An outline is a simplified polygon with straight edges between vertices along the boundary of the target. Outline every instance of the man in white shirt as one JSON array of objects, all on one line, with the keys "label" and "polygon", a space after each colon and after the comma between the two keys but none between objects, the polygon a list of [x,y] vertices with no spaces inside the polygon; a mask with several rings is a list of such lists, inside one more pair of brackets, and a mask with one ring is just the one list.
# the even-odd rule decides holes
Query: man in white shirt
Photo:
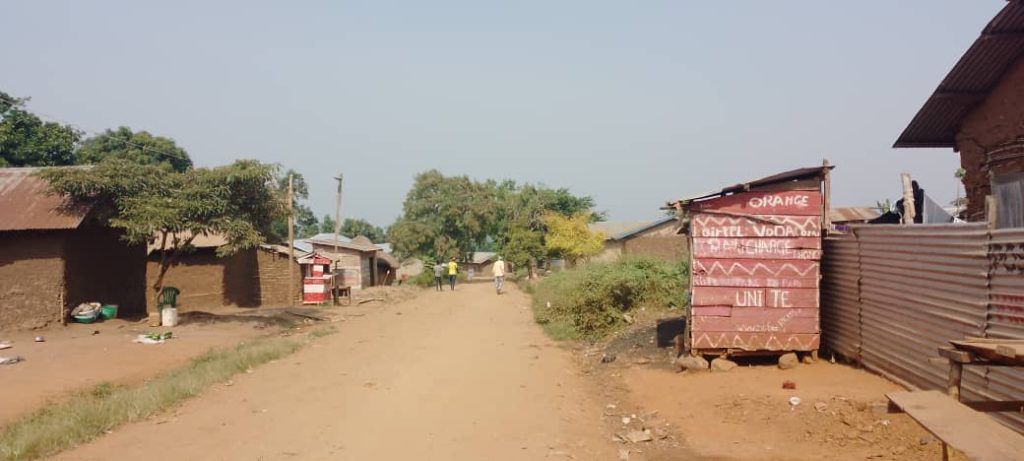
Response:
[{"label": "man in white shirt", "polygon": [[506,265],[502,257],[499,256],[497,260],[492,267],[492,272],[494,276],[497,293],[499,296],[502,292],[503,285],[506,269]]}]

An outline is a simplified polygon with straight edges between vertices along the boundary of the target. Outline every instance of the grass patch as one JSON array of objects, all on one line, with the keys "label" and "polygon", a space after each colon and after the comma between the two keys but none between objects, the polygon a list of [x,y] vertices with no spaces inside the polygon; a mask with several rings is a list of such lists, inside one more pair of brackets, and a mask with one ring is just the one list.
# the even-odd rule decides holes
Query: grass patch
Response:
[{"label": "grass patch", "polygon": [[576,269],[553,274],[537,282],[526,285],[526,291],[532,295],[535,319],[552,338],[560,340],[570,339],[597,340],[617,330],[626,324],[624,315],[635,308],[646,307],[656,309],[684,305],[689,272],[686,263],[672,264],[649,258],[625,258],[613,263],[590,263]]},{"label": "grass patch", "polygon": [[[143,420],[156,413],[197,395],[213,384],[226,381],[234,375],[270,361],[282,358],[302,348],[309,341],[271,337],[266,337],[243,343],[233,348],[213,350],[195,358],[188,365],[139,386],[126,387],[103,383],[90,390],[76,394],[67,402],[48,406],[5,428],[0,433],[0,460],[30,460],[52,455],[96,438],[122,425]],[[308,337],[315,338],[333,333],[336,329],[332,326],[311,330]]]}]

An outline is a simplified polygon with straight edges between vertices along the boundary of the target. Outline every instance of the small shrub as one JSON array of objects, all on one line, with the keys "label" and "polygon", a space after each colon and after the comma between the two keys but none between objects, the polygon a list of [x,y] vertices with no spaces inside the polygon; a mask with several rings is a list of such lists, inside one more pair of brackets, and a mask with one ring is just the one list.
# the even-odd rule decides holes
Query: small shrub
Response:
[{"label": "small shrub", "polygon": [[597,339],[613,331],[625,322],[622,314],[642,306],[657,308],[683,305],[689,272],[686,263],[672,264],[649,258],[626,258],[613,263],[590,263],[573,270],[555,273],[536,283],[531,290],[534,300],[535,319],[555,339]]}]

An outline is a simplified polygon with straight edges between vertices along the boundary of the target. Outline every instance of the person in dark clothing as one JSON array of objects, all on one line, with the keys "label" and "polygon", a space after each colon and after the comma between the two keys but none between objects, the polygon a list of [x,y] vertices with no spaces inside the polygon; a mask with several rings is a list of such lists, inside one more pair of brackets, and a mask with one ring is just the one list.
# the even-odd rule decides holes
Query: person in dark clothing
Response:
[{"label": "person in dark clothing", "polygon": [[446,267],[438,260],[433,267],[436,289],[438,291],[443,291],[443,277]]}]

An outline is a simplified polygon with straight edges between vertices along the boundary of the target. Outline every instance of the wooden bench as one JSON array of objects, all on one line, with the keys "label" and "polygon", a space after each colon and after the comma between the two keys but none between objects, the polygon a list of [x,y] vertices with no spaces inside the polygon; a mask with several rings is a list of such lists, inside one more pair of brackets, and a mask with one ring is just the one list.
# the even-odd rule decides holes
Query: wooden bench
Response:
[{"label": "wooden bench", "polygon": [[352,305],[352,288],[349,286],[336,286],[332,288],[332,299],[334,305],[339,305],[339,298],[344,297],[346,298],[346,305]]},{"label": "wooden bench", "polygon": [[947,446],[955,448],[974,461],[999,461],[1020,459],[1024,458],[1024,437],[997,422],[983,413],[978,412],[938,391],[918,391],[914,392],[895,392],[887,394],[890,403],[889,412],[905,412],[944,444],[943,459],[948,459],[949,453]]}]

